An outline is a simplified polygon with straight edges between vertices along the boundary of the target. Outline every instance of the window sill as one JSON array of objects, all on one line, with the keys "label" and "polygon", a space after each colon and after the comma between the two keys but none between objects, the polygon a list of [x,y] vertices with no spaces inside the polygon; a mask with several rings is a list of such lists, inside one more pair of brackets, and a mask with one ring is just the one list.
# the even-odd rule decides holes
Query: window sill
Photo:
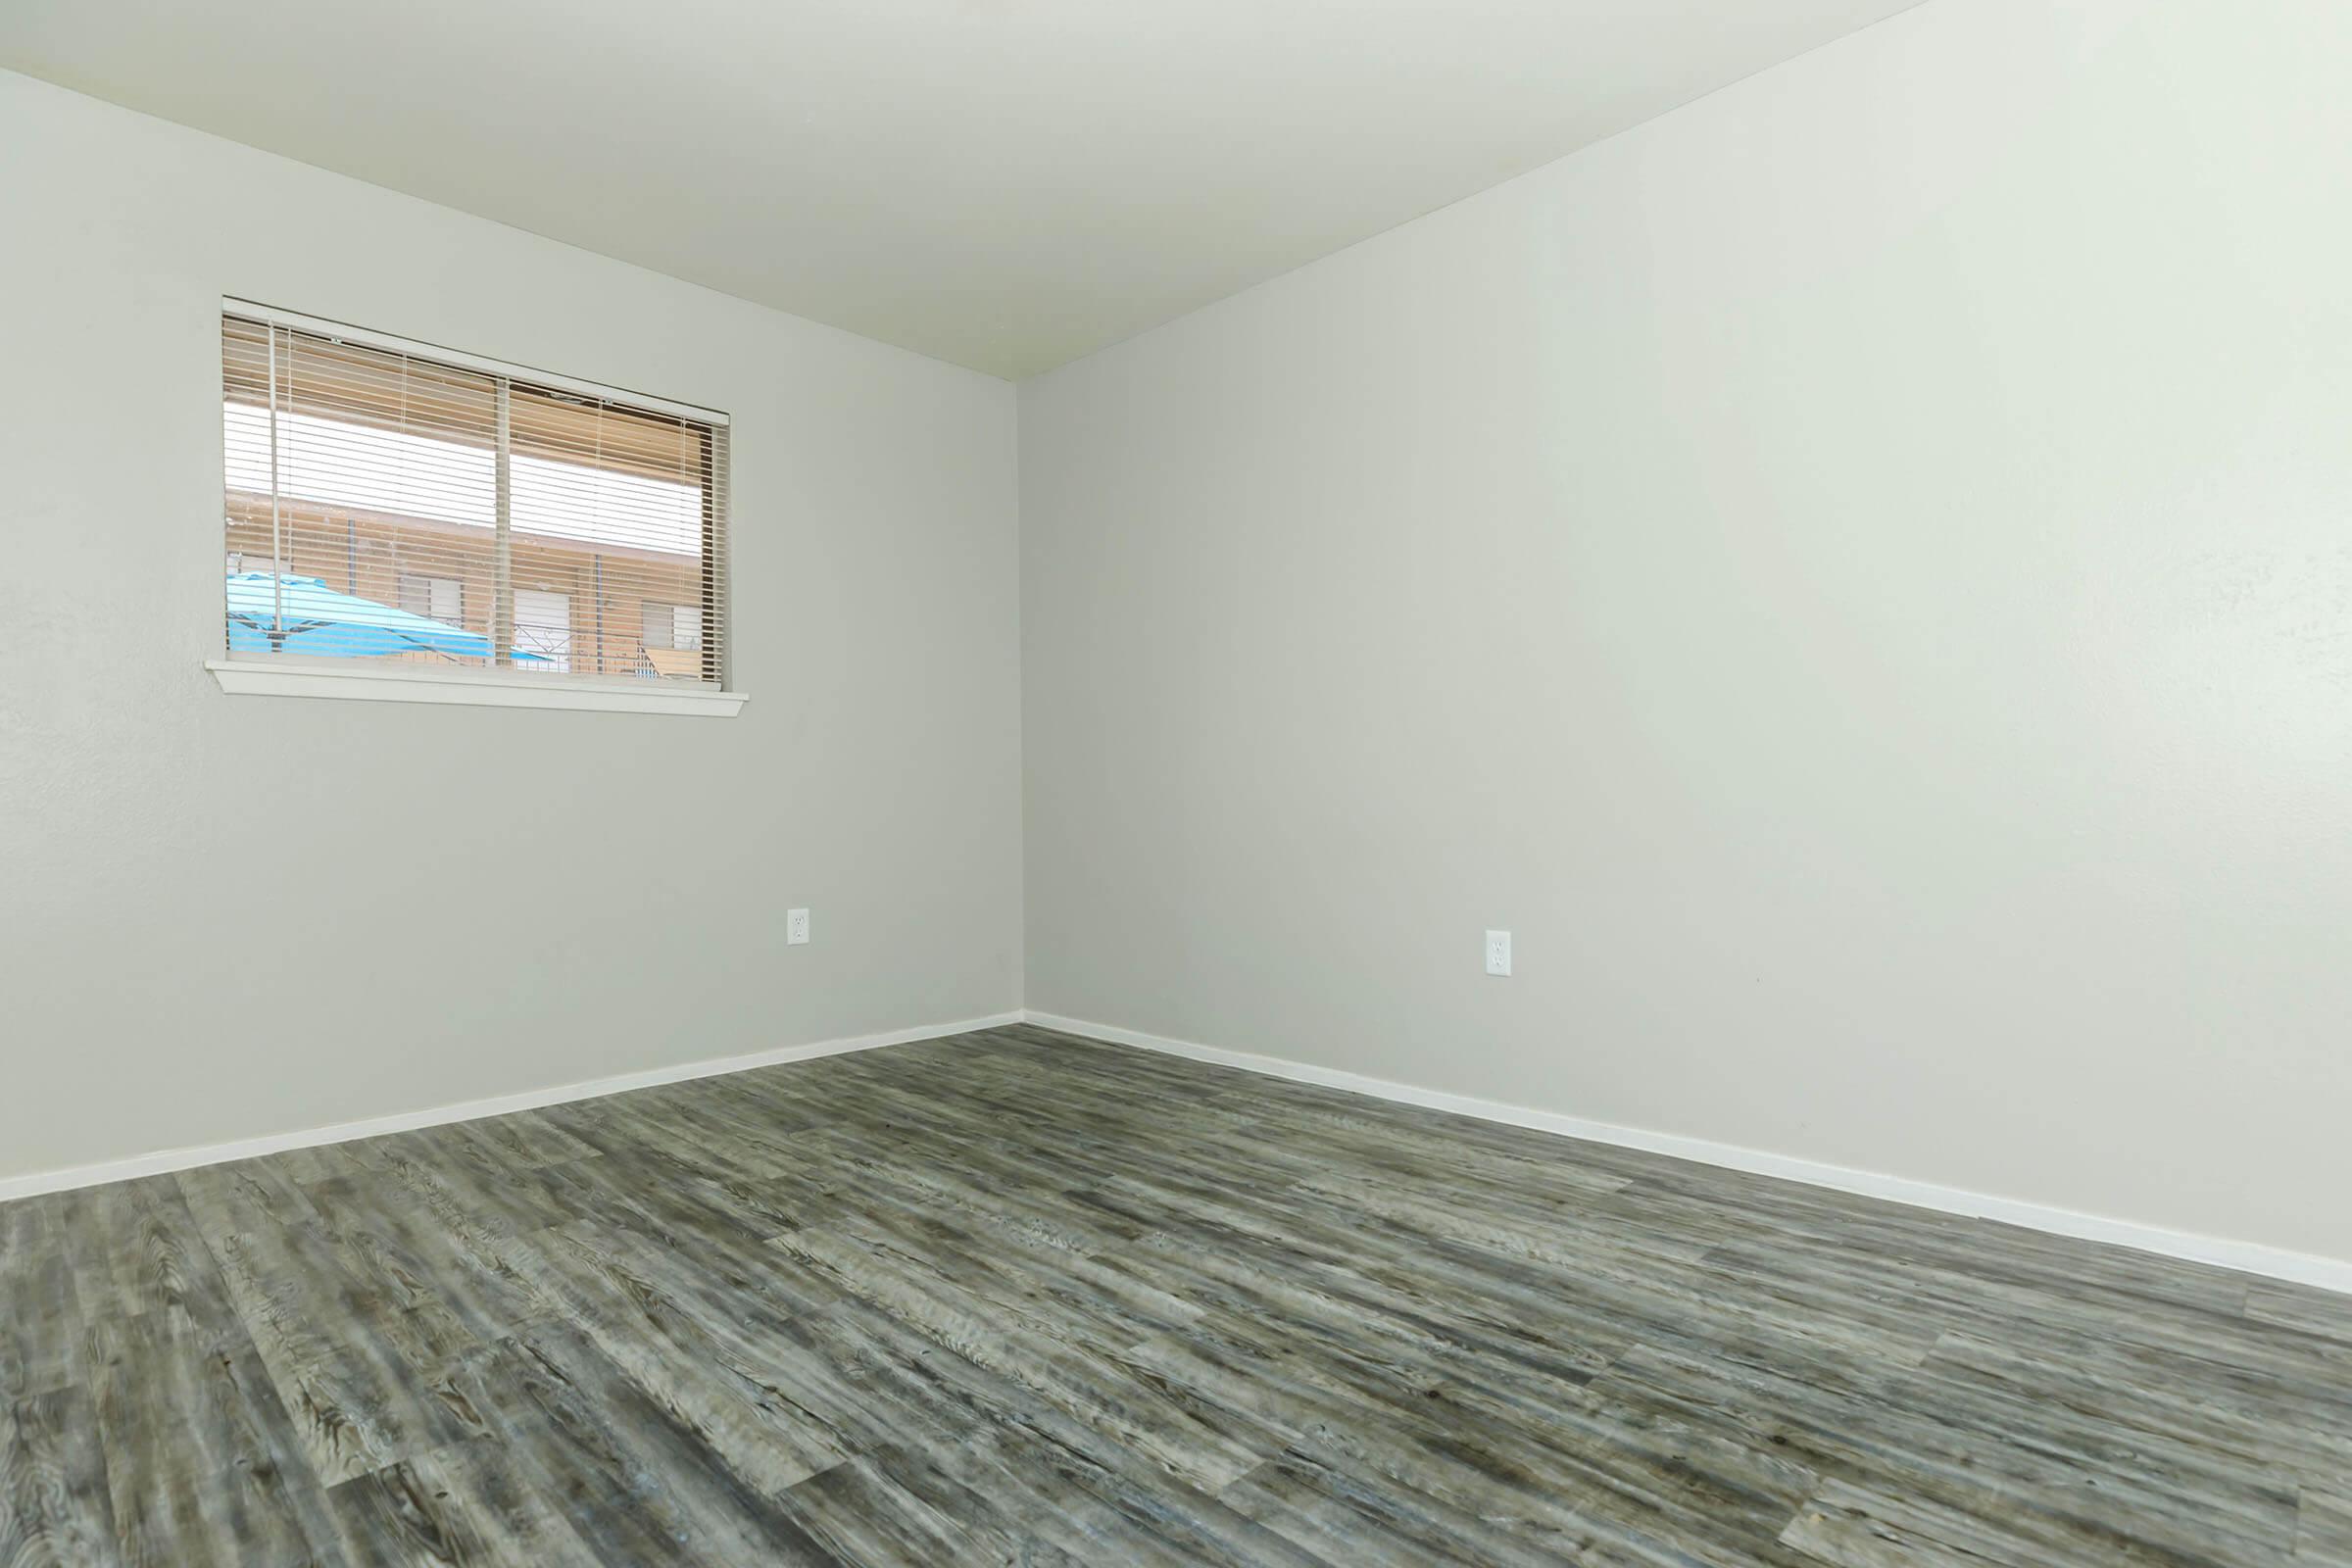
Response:
[{"label": "window sill", "polygon": [[747,694],[699,688],[634,689],[652,682],[600,684],[568,680],[502,678],[490,675],[448,675],[380,669],[334,669],[309,665],[273,665],[246,660],[208,660],[205,664],[225,694],[334,699],[732,717],[748,699]]}]

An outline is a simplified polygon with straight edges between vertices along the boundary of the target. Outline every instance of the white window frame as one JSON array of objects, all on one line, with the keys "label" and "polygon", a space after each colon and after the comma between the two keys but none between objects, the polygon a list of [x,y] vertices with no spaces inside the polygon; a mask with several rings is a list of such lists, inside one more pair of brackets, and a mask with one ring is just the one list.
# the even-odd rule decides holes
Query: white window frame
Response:
[{"label": "white window frame", "polygon": [[[569,675],[556,679],[409,664],[357,668],[348,662],[326,660],[212,658],[204,665],[224,693],[240,696],[289,697],[716,716],[732,716],[748,702],[748,694],[733,688],[731,637],[718,687]],[[722,412],[562,375],[223,295],[220,312],[466,369],[615,402],[725,429],[731,421]],[[727,549],[732,527],[720,527],[719,549]],[[732,583],[722,560],[721,583]],[[220,505],[215,497],[207,503],[216,514]]]}]

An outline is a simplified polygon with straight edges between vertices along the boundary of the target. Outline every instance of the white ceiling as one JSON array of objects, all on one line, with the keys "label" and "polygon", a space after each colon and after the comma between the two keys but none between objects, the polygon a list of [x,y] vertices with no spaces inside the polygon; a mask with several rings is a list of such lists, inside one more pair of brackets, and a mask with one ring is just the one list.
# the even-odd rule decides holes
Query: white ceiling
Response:
[{"label": "white ceiling", "polygon": [[8,0],[0,6],[0,64],[153,114],[1008,378],[1045,369],[1520,172],[1916,3],[1912,0]]}]

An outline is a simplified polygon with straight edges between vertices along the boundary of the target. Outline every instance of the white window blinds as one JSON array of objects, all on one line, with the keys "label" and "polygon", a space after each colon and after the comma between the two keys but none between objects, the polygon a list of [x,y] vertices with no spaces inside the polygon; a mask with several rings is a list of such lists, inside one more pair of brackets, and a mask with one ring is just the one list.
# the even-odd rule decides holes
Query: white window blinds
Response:
[{"label": "white window blinds", "polygon": [[225,552],[224,639],[230,660],[247,663],[359,661],[479,669],[564,681],[653,681],[719,687],[726,662],[726,424],[722,416],[304,319],[301,324],[258,309],[222,314]]}]

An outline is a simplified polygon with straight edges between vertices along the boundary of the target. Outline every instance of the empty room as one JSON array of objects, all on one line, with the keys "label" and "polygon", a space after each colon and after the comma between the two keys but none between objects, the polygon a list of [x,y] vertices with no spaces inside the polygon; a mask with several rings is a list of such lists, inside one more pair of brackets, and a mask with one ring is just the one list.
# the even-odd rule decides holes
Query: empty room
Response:
[{"label": "empty room", "polygon": [[672,1565],[1798,1568],[2352,1568],[2352,7],[2341,0],[796,0],[0,1],[0,1568],[668,1568]]}]

